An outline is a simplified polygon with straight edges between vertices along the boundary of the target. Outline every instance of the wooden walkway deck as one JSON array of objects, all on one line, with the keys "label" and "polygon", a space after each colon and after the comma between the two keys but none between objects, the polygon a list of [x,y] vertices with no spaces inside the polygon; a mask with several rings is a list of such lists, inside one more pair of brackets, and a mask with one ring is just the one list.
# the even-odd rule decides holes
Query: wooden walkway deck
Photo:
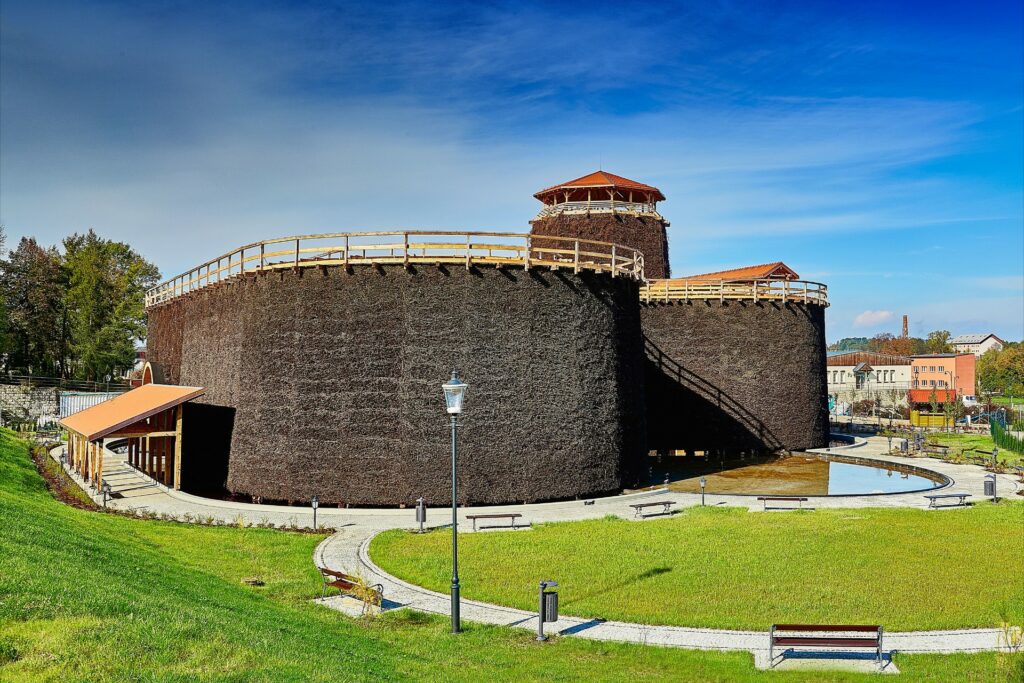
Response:
[{"label": "wooden walkway deck", "polygon": [[739,301],[797,303],[812,304],[824,307],[828,307],[827,286],[821,283],[807,281],[774,279],[756,280],[749,282],[699,281],[691,282],[663,279],[647,281],[640,291],[641,301],[645,303],[664,303],[698,301]]},{"label": "wooden walkway deck", "polygon": [[427,231],[398,231],[394,232],[360,232],[306,235],[267,240],[247,245],[210,260],[146,291],[146,307],[157,306],[189,293],[236,278],[277,270],[339,266],[347,268],[366,265],[458,265],[469,269],[475,264],[522,267],[527,269],[536,267],[580,271],[608,272],[615,276],[644,280],[643,254],[636,249],[611,243],[563,237],[533,235],[520,233]]}]

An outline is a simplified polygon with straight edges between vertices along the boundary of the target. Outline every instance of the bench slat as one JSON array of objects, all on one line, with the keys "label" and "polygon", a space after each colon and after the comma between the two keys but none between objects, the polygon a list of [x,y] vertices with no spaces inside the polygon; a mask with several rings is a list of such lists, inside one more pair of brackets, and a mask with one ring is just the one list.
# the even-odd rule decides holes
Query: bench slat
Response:
[{"label": "bench slat", "polygon": [[481,519],[504,518],[517,518],[523,515],[520,513],[509,513],[505,514],[483,514],[467,515],[466,518],[469,519]]},{"label": "bench slat", "polygon": [[786,646],[804,646],[850,648],[855,647],[859,647],[878,648],[878,638],[848,638],[826,637],[776,637],[773,641],[774,645]]},{"label": "bench slat", "polygon": [[882,627],[879,625],[826,625],[804,624],[774,624],[773,627],[776,631],[809,631],[832,632],[866,632],[879,631]]}]

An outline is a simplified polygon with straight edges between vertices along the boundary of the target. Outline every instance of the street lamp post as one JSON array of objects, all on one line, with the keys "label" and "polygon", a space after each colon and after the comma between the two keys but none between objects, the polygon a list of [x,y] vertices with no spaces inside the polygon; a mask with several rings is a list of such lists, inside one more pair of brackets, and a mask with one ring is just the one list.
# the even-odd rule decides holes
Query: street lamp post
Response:
[{"label": "street lamp post", "polygon": [[705,488],[707,483],[706,478],[702,476],[699,481],[700,486],[701,490],[701,505],[704,506],[705,504]]},{"label": "street lamp post", "polygon": [[451,433],[452,505],[452,572],[451,595],[451,622],[452,634],[461,632],[460,621],[460,587],[458,573],[457,510],[457,417],[461,413],[465,395],[468,385],[459,379],[457,371],[453,370],[449,383],[442,385],[445,397],[447,411],[450,416]]},{"label": "street lamp post", "polygon": [[310,501],[313,513],[313,526],[314,530],[318,529],[317,518],[317,512],[319,504],[318,496],[314,495]]}]

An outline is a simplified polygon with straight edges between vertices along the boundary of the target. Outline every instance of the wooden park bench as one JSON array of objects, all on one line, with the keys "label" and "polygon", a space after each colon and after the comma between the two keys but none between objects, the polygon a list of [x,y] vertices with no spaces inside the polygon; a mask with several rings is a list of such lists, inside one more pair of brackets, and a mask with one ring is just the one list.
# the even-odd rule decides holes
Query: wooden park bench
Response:
[{"label": "wooden park bench", "polygon": [[783,647],[789,649],[800,647],[825,648],[842,650],[858,648],[869,648],[875,650],[878,663],[881,664],[883,647],[882,643],[883,629],[881,625],[821,625],[799,624],[773,624],[770,631],[769,666],[774,662],[774,652],[776,647]]},{"label": "wooden park bench", "polygon": [[[376,584],[368,587],[371,592],[370,596],[361,595],[360,584],[357,578],[339,571],[333,570],[323,567],[318,567],[323,579],[323,590],[322,597],[326,597],[328,587],[336,588],[342,593],[357,598],[363,602],[363,612],[365,613],[368,604],[382,605],[383,600],[383,584]],[[372,598],[367,601],[367,597]]]},{"label": "wooden park bench", "polygon": [[935,508],[940,506],[936,502],[941,499],[947,499],[958,498],[956,505],[961,506],[966,504],[966,498],[971,497],[972,494],[966,493],[947,493],[943,494],[930,494],[925,496],[929,501],[928,508]]},{"label": "wooden park bench", "polygon": [[482,514],[468,515],[465,517],[473,522],[473,531],[477,531],[477,519],[511,519],[512,530],[516,528],[516,520],[522,516],[521,513],[494,513],[492,514]]},{"label": "wooden park bench", "polygon": [[[802,509],[802,503],[808,501],[808,498],[804,497],[780,496],[760,496],[756,499],[763,502],[765,511],[768,509],[768,502],[798,502],[798,509]],[[792,509],[790,508],[782,508],[785,509]]]},{"label": "wooden park bench", "polygon": [[652,502],[632,504],[630,505],[634,510],[634,516],[638,518],[642,518],[645,516],[643,512],[646,508],[660,506],[664,507],[661,514],[669,514],[671,506],[675,504],[675,501],[658,501],[656,502]]}]

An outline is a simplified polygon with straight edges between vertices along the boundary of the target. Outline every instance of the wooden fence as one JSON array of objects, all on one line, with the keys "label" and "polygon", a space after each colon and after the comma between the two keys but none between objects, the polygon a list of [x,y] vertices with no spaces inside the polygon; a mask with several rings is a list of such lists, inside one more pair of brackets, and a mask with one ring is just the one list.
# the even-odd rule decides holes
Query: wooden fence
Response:
[{"label": "wooden fence", "polygon": [[507,265],[602,272],[644,280],[643,254],[635,249],[611,243],[565,237],[532,235],[520,233],[432,231],[397,231],[393,232],[361,232],[307,235],[266,240],[241,247],[172,278],[147,291],[146,306],[151,307],[206,287],[244,276],[276,270],[328,266],[385,265],[444,264],[465,266],[468,270],[474,264]]},{"label": "wooden fence", "polygon": [[769,279],[747,282],[664,280],[649,280],[640,290],[641,301],[648,303],[698,300],[702,301],[715,300],[722,302],[733,300],[806,303],[828,307],[827,286],[816,282]]}]

